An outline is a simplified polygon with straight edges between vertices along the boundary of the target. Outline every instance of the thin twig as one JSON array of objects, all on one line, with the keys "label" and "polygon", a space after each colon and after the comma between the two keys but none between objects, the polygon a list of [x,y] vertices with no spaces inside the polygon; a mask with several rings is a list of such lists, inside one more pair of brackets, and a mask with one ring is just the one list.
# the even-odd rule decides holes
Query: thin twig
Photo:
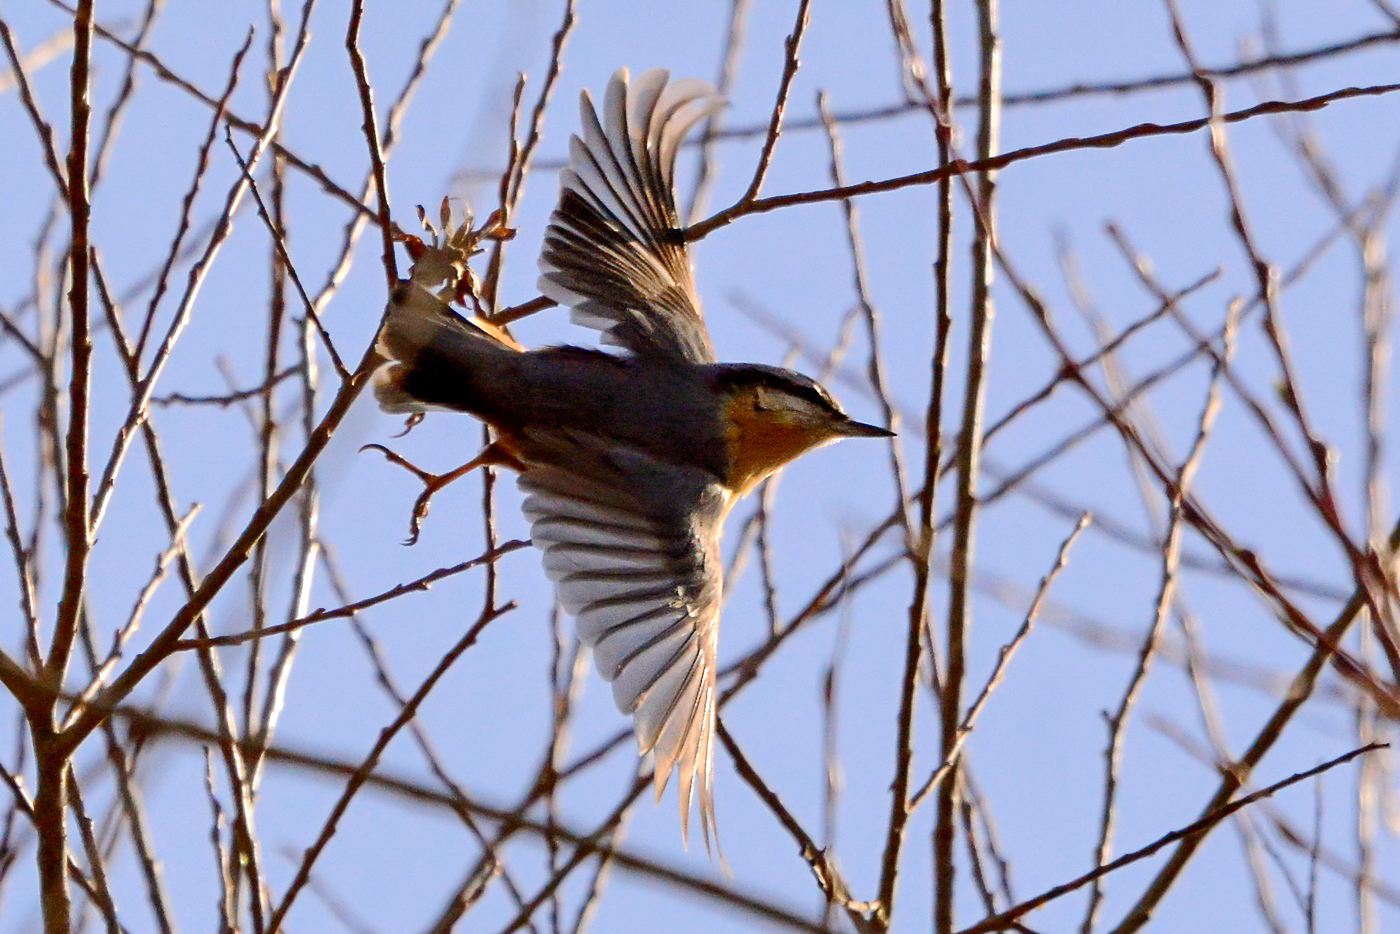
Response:
[{"label": "thin twig", "polygon": [[[1307,662],[1294,678],[1283,700],[1260,729],[1244,754],[1222,778],[1220,784],[1203,809],[1203,814],[1210,815],[1225,806],[1280,737],[1285,727],[1311,694],[1323,668],[1336,651],[1346,633],[1365,605],[1365,595],[1358,591],[1323,633]],[[1212,824],[1207,823],[1181,836],[1176,849],[1120,923],[1114,929],[1114,934],[1129,934],[1146,924],[1155,908],[1200,845]],[[1392,552],[1400,547],[1400,524],[1396,524],[1387,543]]]},{"label": "thin twig", "polygon": [[6,524],[6,537],[10,544],[17,577],[21,611],[24,613],[26,648],[29,663],[36,672],[42,667],[43,662],[40,644],[40,624],[36,602],[30,556],[20,537],[18,516],[9,477],[5,467],[3,448],[3,417],[0,417],[0,495],[3,499]]},{"label": "thin twig", "polygon": [[1126,854],[1071,881],[1061,884],[998,914],[962,930],[957,934],[976,934],[1009,929],[1015,921],[1045,904],[1082,887],[1095,879],[1148,857],[1172,843],[1202,836],[1229,816],[1292,785],[1307,780],[1368,753],[1389,747],[1383,742],[1360,747],[1312,768],[1292,775],[1250,794],[1207,811],[1198,820],[1166,834],[1145,846]]},{"label": "thin twig", "polygon": [[[743,195],[732,205],[700,225],[720,226],[744,214],[752,212],[753,205],[760,203],[758,197],[767,174],[782,128],[783,120],[789,93],[800,64],[799,54],[809,19],[810,0],[799,0],[796,21],[792,31],[785,40],[785,56],[784,65],[763,145],[750,182]],[[695,227],[687,230],[687,238],[695,238],[704,234],[694,234]]]},{"label": "thin twig", "polygon": [[[950,586],[944,673],[939,696],[942,757],[954,759],[951,768],[958,768],[954,751],[961,715],[961,698],[971,617],[969,591],[973,556],[985,391],[994,307],[992,297],[995,176],[988,170],[977,175],[973,206],[977,218],[972,253],[972,290],[964,399],[959,438],[955,517],[950,566]],[[999,139],[1001,71],[997,0],[980,0],[977,6],[979,37],[979,114],[977,149],[979,160],[991,158]],[[955,820],[957,808],[957,782],[944,781],[938,789],[934,837],[935,885],[935,930],[942,934],[953,930],[955,895]],[[886,865],[888,875],[893,875],[887,848]],[[891,879],[889,899],[894,895]],[[882,901],[891,906],[882,892]]]},{"label": "thin twig", "polygon": [[953,744],[930,776],[910,797],[909,807],[912,813],[930,792],[937,789],[953,767],[965,741],[975,727],[977,719],[992,694],[1000,684],[1012,657],[1028,636],[1054,581],[1067,564],[1069,552],[1080,535],[1091,523],[1091,515],[1084,513],[1061,545],[1051,568],[1042,576],[1021,624],[1011,639],[999,649],[997,660],[983,687],[969,708],[958,728]]},{"label": "thin twig", "polygon": [[364,10],[363,0],[353,0],[346,35],[345,46],[354,74],[362,110],[362,128],[368,149],[377,195],[377,217],[382,243],[382,255],[387,287],[391,289],[398,279],[387,180],[382,148],[380,144],[372,90],[364,58],[359,46],[359,32]]},{"label": "thin twig", "polygon": [[[1000,170],[1018,162],[1057,153],[1089,149],[1114,148],[1132,140],[1158,136],[1187,134],[1210,128],[1211,117],[1164,124],[1148,122],[1088,137],[1065,137],[1041,145],[1026,147],[975,160],[955,160],[947,166],[891,178],[857,183],[840,188],[820,189],[767,197],[736,205],[686,229],[687,240],[698,240],[743,216],[769,212],[792,205],[817,203],[890,191],[912,186],[932,184],[946,177]],[[1274,114],[1318,111],[1341,101],[1392,94],[1400,90],[1400,84],[1392,83],[1339,89],[1302,100],[1268,101],[1236,111],[1222,113],[1215,119],[1228,124]]]},{"label": "thin twig", "polygon": [[486,606],[478,618],[434,667],[388,726],[383,729],[360,765],[350,777],[328,816],[316,840],[306,851],[286,891],[269,917],[268,929],[277,932],[300,891],[306,885],[315,863],[338,828],[339,823],[354,796],[374,771],[385,749],[402,728],[410,722],[427,696],[462,654],[474,645],[482,632],[492,621],[516,608],[513,602],[498,607]]},{"label": "thin twig", "polygon": [[857,902],[852,896],[846,883],[823,849],[819,847],[772,790],[764,782],[728,731],[722,719],[717,722],[717,735],[733,759],[738,772],[798,844],[799,854],[807,864],[828,902],[844,909],[848,918],[859,932],[878,930],[880,925],[870,917],[875,906],[867,902]]},{"label": "thin twig", "polygon": [[176,643],[176,650],[186,650],[207,647],[237,645],[262,637],[295,631],[309,625],[333,619],[349,617],[370,607],[390,601],[409,593],[429,590],[434,583],[474,568],[492,563],[505,555],[526,547],[530,542],[517,539],[503,544],[481,555],[449,567],[440,568],[414,580],[400,584],[372,596],[331,609],[323,608],[284,623],[266,627],[260,630],[235,633],[207,638],[183,639]]},{"label": "thin twig", "polygon": [[226,125],[226,142],[248,184],[249,190],[257,206],[259,215],[267,227],[275,247],[282,260],[283,266],[302,300],[307,317],[315,328],[341,380],[348,380],[350,375],[321,320],[311,299],[302,283],[289,254],[282,233],[273,222],[250,171],[250,167],[238,150],[232,139],[231,132]]}]

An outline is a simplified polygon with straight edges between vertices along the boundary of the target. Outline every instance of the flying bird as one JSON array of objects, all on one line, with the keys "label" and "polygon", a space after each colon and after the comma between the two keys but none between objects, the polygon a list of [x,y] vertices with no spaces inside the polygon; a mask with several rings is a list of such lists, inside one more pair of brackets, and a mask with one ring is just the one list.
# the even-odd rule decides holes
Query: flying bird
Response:
[{"label": "flying bird", "polygon": [[683,840],[696,798],[707,848],[714,833],[713,773],[718,629],[722,591],[721,530],[732,505],[766,477],[804,452],[844,437],[890,437],[887,429],[852,420],[817,382],[797,372],[757,363],[719,363],[705,326],[675,199],[674,172],[678,149],[691,127],[723,105],[709,84],[694,79],[670,81],[666,70],[650,70],[631,80],[625,68],[612,76],[599,113],[586,90],[581,97],[581,132],[572,138],[558,202],[544,235],[539,286],[545,297],[571,309],[571,321],[595,330],[620,353],[566,345],[527,351],[480,318],[459,315],[429,286],[437,274],[415,275],[394,287],[376,347],[386,361],[375,373],[375,394],[385,411],[408,414],[443,408],[472,414],[494,428],[496,440],[463,470],[485,463],[515,468],[533,544],[543,552],[543,566],[621,711],[632,715],[641,754],[653,753],[657,799],[677,772]]}]

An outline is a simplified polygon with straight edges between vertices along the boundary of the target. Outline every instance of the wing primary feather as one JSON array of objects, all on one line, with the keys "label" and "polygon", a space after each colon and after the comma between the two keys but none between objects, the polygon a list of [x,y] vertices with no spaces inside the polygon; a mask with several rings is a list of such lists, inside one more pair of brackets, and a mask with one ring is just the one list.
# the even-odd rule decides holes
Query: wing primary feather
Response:
[{"label": "wing primary feather", "polygon": [[570,167],[561,174],[561,197],[546,231],[541,260],[540,288],[547,297],[574,308],[586,302],[597,303],[574,321],[598,329],[606,342],[639,353],[676,357],[698,363],[714,362],[714,352],[699,311],[688,250],[680,229],[674,189],[674,166],[680,141],[695,122],[722,104],[709,84],[693,80],[671,81],[665,70],[653,69],[630,79],[625,68],[614,75],[598,104],[586,92],[580,100],[580,129],[570,142]]},{"label": "wing primary feather", "polygon": [[[634,703],[639,749],[643,755],[653,752],[662,732],[677,704],[681,691],[701,662],[697,652],[691,657],[688,664],[681,664],[683,658],[692,645],[687,644],[674,654],[665,666],[659,667],[657,676],[647,688],[647,693],[638,695]],[[659,763],[655,770],[658,783],[658,793],[663,789],[670,771],[661,769]],[[615,681],[614,690],[618,687]]]},{"label": "wing primary feather", "polygon": [[632,131],[629,126],[629,103],[635,95],[635,88],[624,81],[613,80],[609,83],[605,100],[605,135],[608,147],[631,197],[632,204],[640,213],[644,221],[641,227],[642,240],[653,250],[657,242],[654,235],[660,219],[650,209],[650,199],[637,163],[632,143]]},{"label": "wing primary feather", "polygon": [[689,818],[694,798],[696,776],[694,767],[696,752],[703,739],[700,734],[704,727],[705,717],[704,705],[708,696],[703,668],[698,666],[693,678],[696,683],[693,700],[689,705],[685,729],[674,751],[669,751],[665,768],[668,775],[672,768],[678,767],[678,793],[683,845],[688,845]]},{"label": "wing primary feather", "polygon": [[723,864],[725,858],[720,847],[716,821],[713,788],[713,751],[717,717],[715,688],[712,675],[707,685],[704,703],[704,716],[694,762],[689,765],[683,763],[682,768],[694,772],[699,788],[699,808],[707,855],[712,855],[711,841]]},{"label": "wing primary feather", "polygon": [[[655,774],[658,779],[656,791],[658,798],[666,783],[666,779],[675,767],[691,736],[698,712],[703,678],[703,667],[697,655],[687,670],[686,676],[668,703],[669,710],[654,750],[655,758]],[[682,772],[680,789],[678,789],[683,815],[689,810],[691,791],[690,783]]]},{"label": "wing primary feather", "polygon": [[609,637],[629,627],[675,615],[676,608],[666,605],[659,605],[616,619],[598,612],[591,617],[586,626],[583,617],[579,621],[579,639],[587,645],[595,647]]},{"label": "wing primary feather", "polygon": [[643,656],[663,645],[673,641],[679,636],[685,641],[691,637],[684,617],[679,617],[674,612],[660,615],[659,619],[671,618],[669,623],[661,626],[638,624],[613,628],[599,638],[593,646],[596,667],[607,681],[616,681],[633,663],[647,667]]},{"label": "wing primary feather", "polygon": [[668,614],[658,613],[649,620],[644,616],[610,628],[599,636],[593,647],[596,655],[602,653],[608,660],[607,668],[599,667],[608,681],[615,680],[628,665],[639,659],[642,655],[688,627],[688,618],[675,613],[673,609],[670,615],[674,617],[669,625],[659,628],[624,646],[622,652],[610,651],[608,647],[617,637],[627,634],[628,629],[643,622],[649,622]]},{"label": "wing primary feather", "polygon": [[631,124],[625,142],[638,183],[655,230],[665,230],[674,224],[674,210],[667,211],[672,197],[670,186],[661,186],[650,142],[657,104],[664,94],[668,73],[662,69],[653,69],[637,77],[628,90],[629,105],[627,109]]},{"label": "wing primary feather", "polygon": [[630,663],[619,671],[613,681],[614,700],[620,708],[628,704],[636,719],[639,740],[646,739],[644,753],[651,750],[676,700],[676,693],[690,667],[682,662],[689,655],[691,665],[699,663],[699,653],[694,633],[683,633],[678,640],[673,632],[668,638],[656,643],[632,659]]},{"label": "wing primary feather", "polygon": [[[624,193],[631,194],[622,169],[608,140],[606,131],[591,101],[586,95],[581,103],[581,123],[584,134],[579,150],[584,156],[583,165],[590,165],[597,170],[610,193],[615,197],[621,208],[618,220],[627,220],[630,233],[640,241],[644,240],[644,219],[638,216],[631,210],[633,197],[624,198]],[[573,148],[571,144],[571,164],[575,164]]]}]

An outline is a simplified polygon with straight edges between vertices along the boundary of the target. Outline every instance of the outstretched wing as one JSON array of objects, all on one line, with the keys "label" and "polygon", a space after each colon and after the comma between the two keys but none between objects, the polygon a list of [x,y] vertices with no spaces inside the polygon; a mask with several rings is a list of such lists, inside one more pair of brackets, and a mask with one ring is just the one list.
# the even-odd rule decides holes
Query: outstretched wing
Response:
[{"label": "outstretched wing", "polygon": [[679,145],[691,127],[724,104],[708,83],[693,79],[669,82],[666,70],[649,70],[630,82],[626,68],[614,74],[608,86],[601,120],[586,90],[581,99],[582,134],[571,137],[569,166],[561,175],[561,198],[545,233],[539,288],[546,297],[572,308],[572,321],[603,331],[605,342],[642,354],[674,356],[696,363],[714,362],[715,356],[702,317],[694,286],[689,252],[681,234],[674,192],[674,168]]},{"label": "outstretched wing", "polygon": [[519,480],[534,544],[544,551],[544,565],[566,610],[576,617],[579,640],[592,649],[596,668],[612,686],[617,708],[633,715],[641,753],[654,752],[656,793],[659,798],[674,768],[678,773],[683,838],[687,836],[691,801],[697,795],[707,850],[715,830],[712,782],[716,702],[716,654],[722,578],[718,538],[731,495],[704,472],[663,463],[642,452],[569,432],[525,430],[514,445],[527,465]]}]

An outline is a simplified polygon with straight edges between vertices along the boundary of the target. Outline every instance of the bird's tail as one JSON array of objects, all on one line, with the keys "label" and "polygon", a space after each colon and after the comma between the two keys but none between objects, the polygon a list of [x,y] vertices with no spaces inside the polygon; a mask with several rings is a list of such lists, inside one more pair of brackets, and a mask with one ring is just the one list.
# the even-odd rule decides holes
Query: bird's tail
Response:
[{"label": "bird's tail", "polygon": [[394,288],[375,348],[385,361],[373,375],[374,393],[382,409],[391,413],[416,413],[438,408],[482,414],[482,381],[500,369],[501,358],[512,356],[523,349],[506,334],[483,319],[462,317],[425,287],[405,279]]}]

